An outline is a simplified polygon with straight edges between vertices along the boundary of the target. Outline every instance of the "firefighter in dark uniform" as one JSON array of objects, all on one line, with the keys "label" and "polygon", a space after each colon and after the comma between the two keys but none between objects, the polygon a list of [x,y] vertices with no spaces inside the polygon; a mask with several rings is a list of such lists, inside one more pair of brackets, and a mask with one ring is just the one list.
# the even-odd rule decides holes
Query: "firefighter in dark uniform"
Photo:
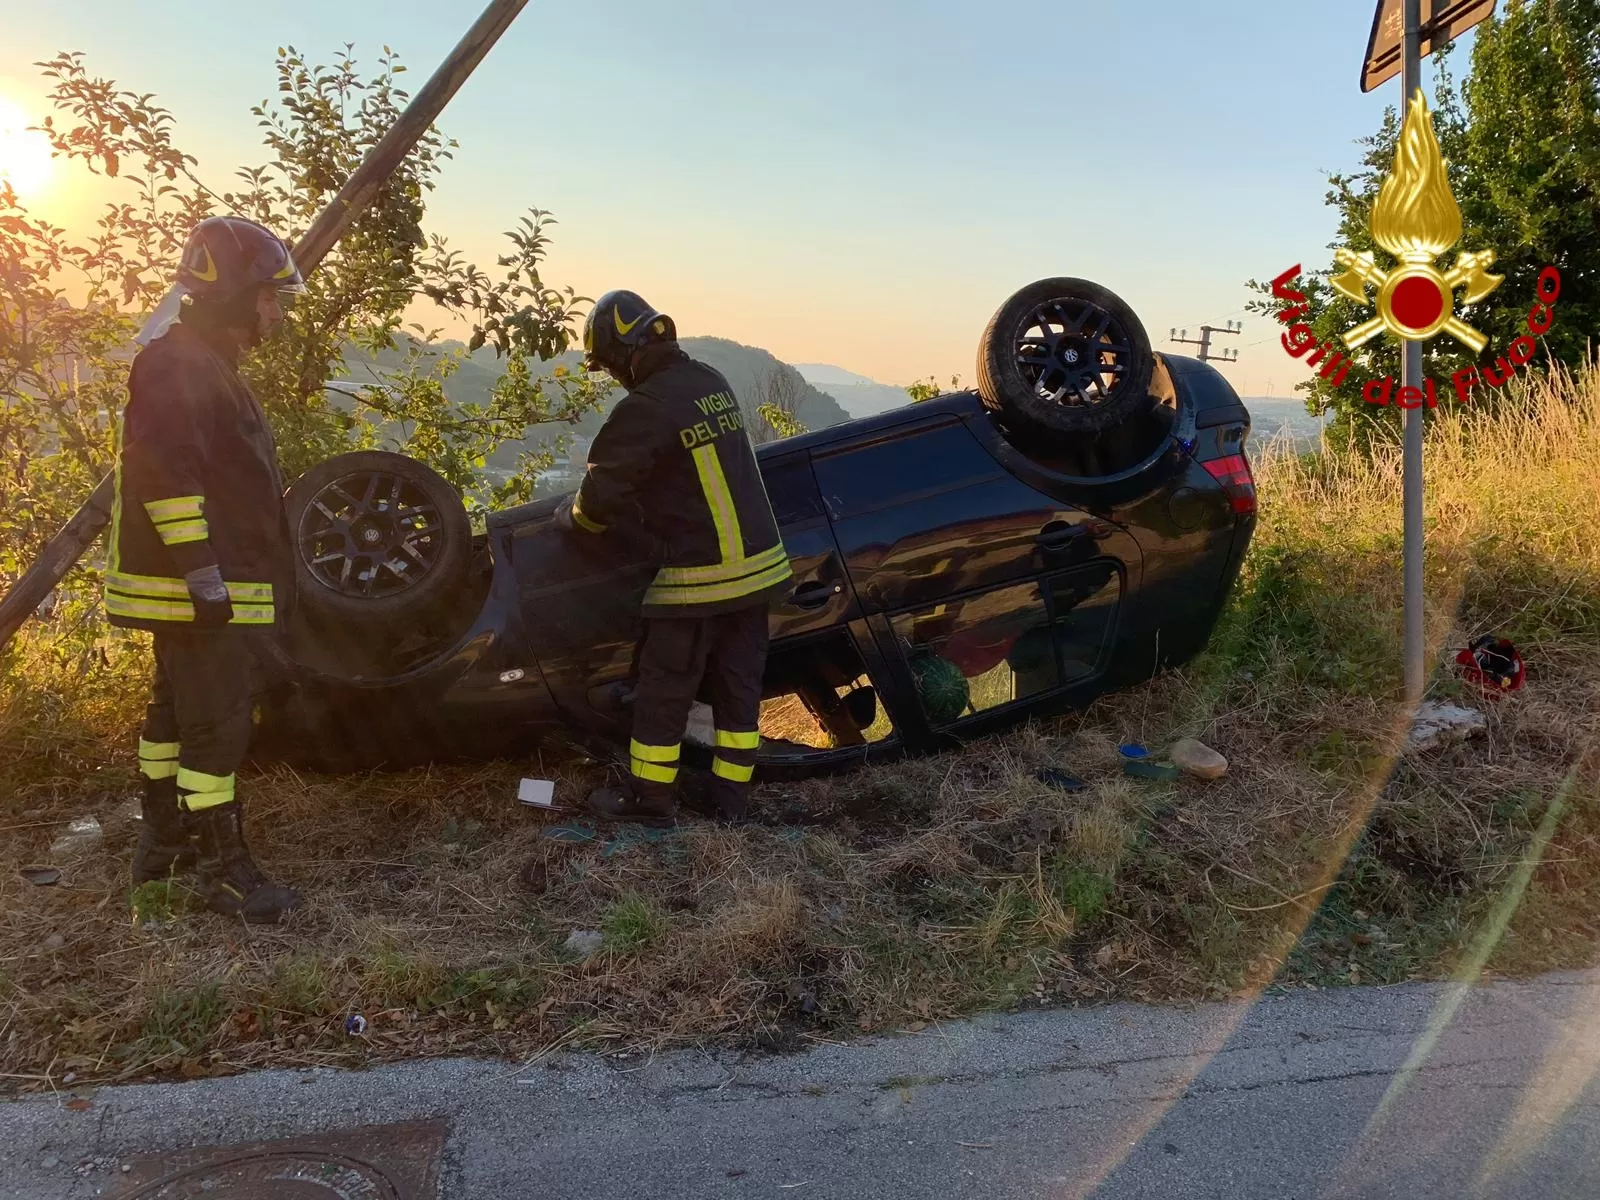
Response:
[{"label": "firefighter in dark uniform", "polygon": [[104,597],[110,623],[153,632],[154,683],[138,750],[144,789],[141,832],[133,864],[134,885],[195,867],[208,908],[254,922],[275,922],[300,903],[296,893],[265,878],[246,846],[234,773],[247,752],[253,726],[253,697],[263,677],[262,639],[272,637],[293,594],[294,574],[275,444],[262,409],[237,372],[238,358],[270,336],[282,320],[279,292],[304,290],[288,246],[261,225],[232,216],[205,219],[191,232],[176,275],[186,292],[179,321],[134,357],[122,420]]},{"label": "firefighter in dark uniform", "polygon": [[627,389],[592,443],[585,482],[557,518],[577,536],[603,536],[612,529],[642,530],[658,549],[657,571],[643,601],[644,634],[639,650],[628,783],[624,789],[599,789],[588,798],[591,809],[604,816],[666,825],[676,817],[680,747],[691,707],[704,684],[711,700],[716,732],[710,794],[721,816],[743,818],[759,744],[758,723],[768,639],[769,603],[793,575],[738,404],[726,378],[680,349],[673,321],[630,291],[613,291],[599,298],[586,319],[583,335],[588,367],[606,371]]}]

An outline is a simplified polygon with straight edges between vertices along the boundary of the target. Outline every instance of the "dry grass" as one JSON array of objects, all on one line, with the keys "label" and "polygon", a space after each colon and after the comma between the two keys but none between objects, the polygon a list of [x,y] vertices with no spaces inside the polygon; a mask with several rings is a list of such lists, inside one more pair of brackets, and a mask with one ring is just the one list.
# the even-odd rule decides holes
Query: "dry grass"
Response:
[{"label": "dry grass", "polygon": [[[1071,718],[1036,725],[948,756],[760,792],[765,811],[805,814],[806,825],[731,830],[694,824],[665,841],[618,848],[545,836],[561,820],[514,803],[521,764],[357,778],[260,774],[245,781],[258,856],[307,893],[311,908],[285,930],[249,930],[146,894],[131,921],[125,871],[133,834],[131,732],[141,698],[114,642],[112,669],[53,653],[36,631],[10,665],[0,717],[0,1071],[21,1086],[270,1065],[352,1064],[417,1053],[481,1052],[528,1058],[557,1045],[649,1047],[714,1039],[761,1047],[943,1019],[995,1006],[1114,997],[1207,997],[1278,981],[1355,982],[1446,974],[1473,952],[1494,901],[1520,872],[1532,878],[1511,928],[1491,946],[1490,967],[1515,972],[1592,962],[1600,927],[1600,813],[1595,802],[1600,686],[1600,387],[1594,379],[1527,394],[1523,409],[1488,425],[1470,414],[1440,420],[1429,445],[1429,642],[1442,664],[1472,635],[1489,629],[1516,639],[1531,667],[1525,692],[1488,704],[1441,670],[1434,691],[1486,709],[1487,736],[1466,745],[1398,759],[1399,460],[1318,463],[1258,454],[1263,521],[1230,610],[1204,659]],[[1178,735],[1198,736],[1230,757],[1225,779],[1165,784],[1123,777],[1115,746],[1133,737],[1159,747]],[[26,884],[17,868],[43,860],[66,819],[93,812],[107,832],[52,888]],[[568,804],[601,778],[595,766],[546,759]],[[1534,829],[1561,795],[1556,832],[1536,866],[1524,862]],[[600,953],[578,962],[562,945],[574,929],[604,932]],[[1035,778],[1044,765],[1070,769],[1089,785],[1069,794]],[[343,1019],[358,1011],[370,1021],[364,1036],[347,1036]]]}]

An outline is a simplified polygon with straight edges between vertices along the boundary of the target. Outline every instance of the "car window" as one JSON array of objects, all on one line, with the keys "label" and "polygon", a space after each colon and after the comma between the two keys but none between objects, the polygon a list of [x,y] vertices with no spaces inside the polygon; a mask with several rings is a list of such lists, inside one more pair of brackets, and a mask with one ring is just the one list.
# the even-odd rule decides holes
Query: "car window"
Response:
[{"label": "car window", "polygon": [[817,636],[798,638],[773,647],[767,662],[759,727],[761,735],[760,761],[774,762],[793,761],[850,747],[886,743],[897,737],[893,724],[878,696],[877,689],[850,632],[838,628]]},{"label": "car window", "polygon": [[825,512],[808,456],[802,453],[786,456],[762,464],[762,474],[769,501],[780,527],[795,525],[825,517]]},{"label": "car window", "polygon": [[816,479],[831,517],[838,519],[909,503],[935,493],[952,490],[1004,474],[1003,469],[983,449],[960,421],[933,426],[919,426],[889,439],[858,448],[841,450],[815,459]]},{"label": "car window", "polygon": [[1044,580],[994,589],[895,615],[892,623],[925,713],[935,726],[950,725],[1017,702],[1028,700],[1085,680],[1102,670],[1120,599],[1122,576],[1113,563],[1103,561],[1048,576]]},{"label": "car window", "polygon": [[896,616],[892,625],[910,667],[924,711],[935,726],[946,725],[1056,689],[1060,680],[1047,607],[1039,584],[1029,583],[985,592]]},{"label": "car window", "polygon": [[1121,593],[1122,575],[1112,564],[1102,561],[1050,577],[1046,582],[1055,641],[1064,683],[1075,683],[1097,673],[1102,667],[1114,626]]}]

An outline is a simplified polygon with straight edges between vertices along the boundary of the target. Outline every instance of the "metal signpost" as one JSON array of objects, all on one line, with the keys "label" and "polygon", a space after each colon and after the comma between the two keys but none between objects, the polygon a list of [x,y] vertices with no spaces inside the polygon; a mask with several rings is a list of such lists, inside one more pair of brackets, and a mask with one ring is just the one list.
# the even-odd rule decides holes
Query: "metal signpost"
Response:
[{"label": "metal signpost", "polygon": [[[1401,115],[1420,88],[1420,63],[1425,42],[1428,53],[1492,14],[1495,0],[1426,0],[1428,13],[1425,21],[1422,11],[1425,0],[1379,0],[1362,72],[1361,90],[1366,93],[1400,72],[1402,80]],[[1426,685],[1424,628],[1423,463],[1424,409],[1420,406],[1406,410],[1404,419],[1403,486],[1404,690],[1407,705],[1419,705]],[[1407,339],[1403,344],[1402,387],[1422,388],[1421,342]]]}]

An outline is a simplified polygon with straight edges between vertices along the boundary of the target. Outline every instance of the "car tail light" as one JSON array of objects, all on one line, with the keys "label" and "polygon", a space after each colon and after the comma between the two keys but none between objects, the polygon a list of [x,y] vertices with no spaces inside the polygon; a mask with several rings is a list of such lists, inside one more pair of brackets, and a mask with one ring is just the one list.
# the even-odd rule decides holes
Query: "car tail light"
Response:
[{"label": "car tail light", "polygon": [[1207,471],[1222,487],[1229,500],[1232,512],[1239,516],[1255,513],[1257,507],[1255,487],[1250,466],[1243,453],[1234,453],[1206,461],[1202,464]]}]

